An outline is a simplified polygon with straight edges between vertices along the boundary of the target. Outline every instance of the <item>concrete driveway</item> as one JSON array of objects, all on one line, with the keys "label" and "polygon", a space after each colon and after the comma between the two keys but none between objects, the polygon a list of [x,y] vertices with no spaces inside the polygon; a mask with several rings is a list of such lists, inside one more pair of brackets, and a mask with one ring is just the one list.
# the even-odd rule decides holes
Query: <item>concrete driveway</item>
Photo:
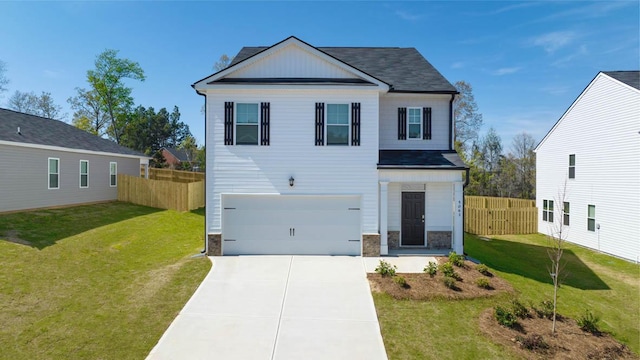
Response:
[{"label": "concrete driveway", "polygon": [[387,359],[362,257],[302,256],[240,256],[236,257],[212,257],[214,267],[146,359],[278,359]]}]

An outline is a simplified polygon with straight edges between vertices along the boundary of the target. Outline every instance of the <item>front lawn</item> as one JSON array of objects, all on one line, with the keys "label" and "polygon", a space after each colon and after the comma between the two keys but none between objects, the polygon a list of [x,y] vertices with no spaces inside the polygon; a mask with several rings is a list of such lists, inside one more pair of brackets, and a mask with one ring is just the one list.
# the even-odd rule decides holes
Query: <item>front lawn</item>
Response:
[{"label": "front lawn", "polygon": [[[479,329],[479,318],[483,310],[499,304],[508,304],[512,296],[507,294],[489,298],[456,301],[444,300],[417,301],[411,300],[395,300],[387,294],[373,293],[374,299],[387,352],[390,359],[497,358],[519,358],[513,350],[491,342]],[[559,313],[577,319],[587,308],[601,317],[602,330],[609,332],[636,353],[640,352],[640,333],[637,325],[640,321],[640,266],[569,244],[564,257],[566,261],[564,284],[559,291]],[[469,255],[488,265],[496,275],[510,281],[522,303],[537,303],[552,296],[552,285],[547,270],[546,238],[541,235],[502,236],[486,241],[472,235],[465,235],[465,250]]]},{"label": "front lawn", "polygon": [[144,359],[210,269],[210,261],[203,257],[191,258],[203,248],[203,212],[179,213],[117,202],[112,203],[0,215],[0,325],[0,359]]}]

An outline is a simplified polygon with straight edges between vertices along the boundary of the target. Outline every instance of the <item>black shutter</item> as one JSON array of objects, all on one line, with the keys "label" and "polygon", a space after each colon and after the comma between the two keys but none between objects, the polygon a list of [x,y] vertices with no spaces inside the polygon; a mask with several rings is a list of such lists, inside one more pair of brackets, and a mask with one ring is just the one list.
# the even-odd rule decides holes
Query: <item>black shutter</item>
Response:
[{"label": "black shutter", "polygon": [[360,146],[360,103],[352,103],[351,106],[351,146]]},{"label": "black shutter", "polygon": [[315,146],[324,146],[324,131],[325,133],[324,126],[324,103],[316,103],[315,108]]},{"label": "black shutter", "polygon": [[225,106],[224,129],[224,145],[233,145],[233,122],[234,102],[225,102]]},{"label": "black shutter", "polygon": [[406,140],[406,111],[407,109],[403,107],[399,108],[398,109],[398,140]]},{"label": "black shutter", "polygon": [[261,102],[261,124],[260,128],[261,136],[261,144],[266,146],[270,145],[270,103],[266,102]]},{"label": "black shutter", "polygon": [[423,139],[428,140],[432,139],[431,124],[431,111],[432,109],[428,107],[424,107],[423,110]]}]

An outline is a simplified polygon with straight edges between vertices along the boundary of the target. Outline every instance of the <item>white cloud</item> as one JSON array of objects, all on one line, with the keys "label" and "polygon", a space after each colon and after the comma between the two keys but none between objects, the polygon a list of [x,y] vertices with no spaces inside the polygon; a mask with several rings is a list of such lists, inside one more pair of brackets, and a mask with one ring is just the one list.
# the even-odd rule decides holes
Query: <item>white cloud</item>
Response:
[{"label": "white cloud", "polygon": [[572,43],[572,41],[576,38],[576,34],[571,31],[558,31],[544,34],[530,39],[530,44],[534,46],[538,46],[543,48],[547,53],[551,54],[560,49]]},{"label": "white cloud", "polygon": [[43,75],[48,78],[55,79],[60,78],[61,74],[60,72],[52,70],[46,69],[44,70],[43,71]]},{"label": "white cloud", "polygon": [[504,67],[506,68],[501,68],[491,72],[492,75],[499,76],[511,74],[518,72],[521,68],[522,67]]},{"label": "white cloud", "polygon": [[554,96],[566,94],[568,92],[569,88],[568,86],[564,85],[551,85],[540,88],[541,93],[542,92],[547,93]]},{"label": "white cloud", "polygon": [[578,49],[578,50],[553,62],[551,65],[557,67],[561,67],[571,62],[575,59],[583,56],[588,54],[588,51],[586,45],[582,44]]},{"label": "white cloud", "polygon": [[451,66],[452,69],[459,69],[464,67],[465,66],[464,62],[458,61],[459,62],[454,62]]},{"label": "white cloud", "polygon": [[422,16],[423,15],[410,13],[402,10],[396,10],[395,13],[397,16],[404,20],[410,21],[414,21],[419,20]]}]

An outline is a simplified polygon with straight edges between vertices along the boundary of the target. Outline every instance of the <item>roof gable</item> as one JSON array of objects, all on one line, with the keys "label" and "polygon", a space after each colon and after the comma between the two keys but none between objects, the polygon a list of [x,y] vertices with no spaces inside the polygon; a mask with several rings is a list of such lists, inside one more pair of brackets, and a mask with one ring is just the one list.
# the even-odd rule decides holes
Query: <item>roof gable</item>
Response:
[{"label": "roof gable", "polygon": [[14,143],[57,147],[70,149],[119,154],[146,158],[148,157],[138,152],[119,145],[109,140],[94,135],[58,120],[50,119],[0,108],[0,141],[10,142]]},{"label": "roof gable", "polygon": [[640,90],[640,71],[607,71],[602,73],[606,75],[638,90]]}]

